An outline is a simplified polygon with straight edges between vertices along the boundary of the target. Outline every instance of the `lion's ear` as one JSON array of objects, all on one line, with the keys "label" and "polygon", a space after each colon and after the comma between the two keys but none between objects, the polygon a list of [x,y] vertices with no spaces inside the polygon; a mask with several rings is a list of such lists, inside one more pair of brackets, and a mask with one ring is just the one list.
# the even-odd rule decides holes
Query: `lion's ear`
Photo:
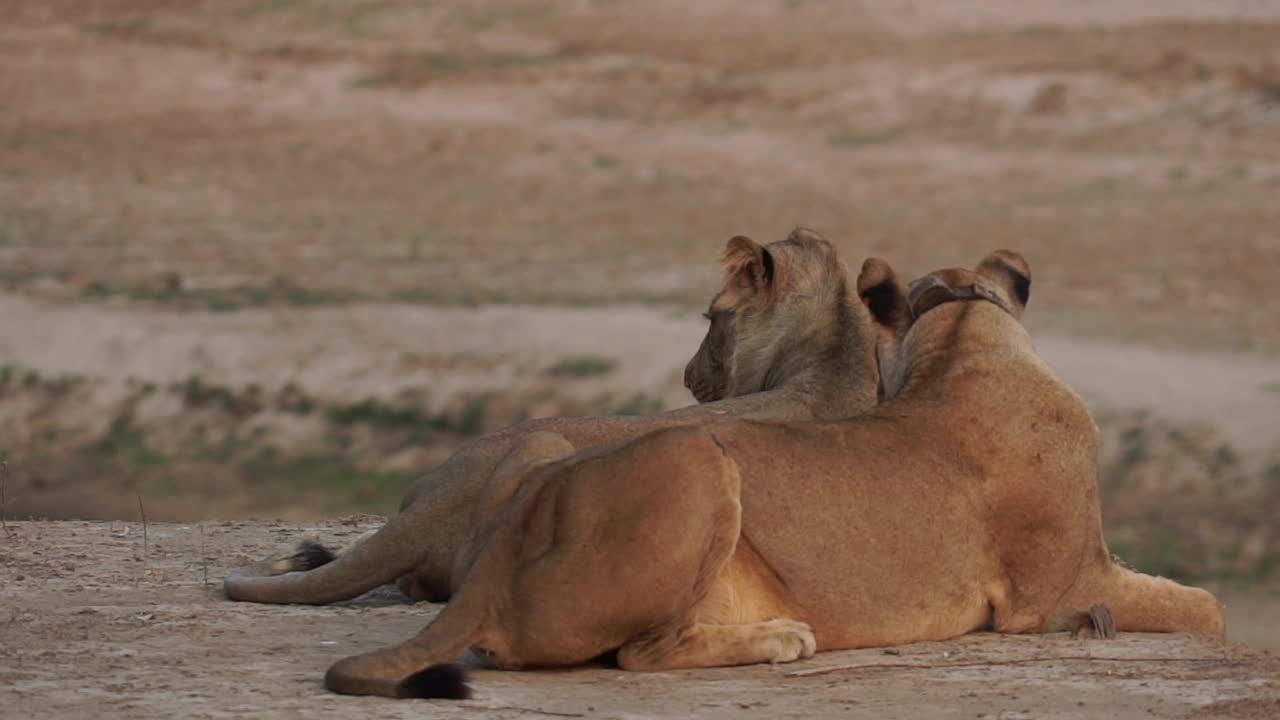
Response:
[{"label": "lion's ear", "polygon": [[725,274],[724,288],[721,299],[727,307],[737,307],[746,302],[761,302],[771,297],[775,284],[775,263],[772,254],[764,247],[745,236],[735,236],[727,242],[722,258]]},{"label": "lion's ear", "polygon": [[883,259],[873,257],[865,260],[857,281],[857,288],[859,296],[870,312],[874,320],[895,336],[904,331],[910,323],[909,312],[905,289],[890,265]]},{"label": "lion's ear", "polygon": [[1031,282],[1031,274],[1028,262],[1019,254],[1009,250],[996,250],[985,257],[975,269],[978,274],[995,283],[1004,290],[1007,297],[1015,305],[1016,315],[1020,318],[1029,298]]}]

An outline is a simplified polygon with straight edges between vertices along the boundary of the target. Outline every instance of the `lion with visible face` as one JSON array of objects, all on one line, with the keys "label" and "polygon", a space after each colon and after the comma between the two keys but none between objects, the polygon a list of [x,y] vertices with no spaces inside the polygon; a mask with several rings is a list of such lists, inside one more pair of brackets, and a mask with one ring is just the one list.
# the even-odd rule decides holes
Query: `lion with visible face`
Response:
[{"label": "lion with visible face", "polygon": [[334,692],[399,697],[458,696],[464,689],[452,663],[469,649],[499,668],[566,666],[613,651],[624,670],[653,670],[791,661],[822,651],[947,639],[988,626],[1006,633],[1047,632],[1079,626],[1081,616],[1111,616],[1120,631],[1191,631],[1222,639],[1226,630],[1218,602],[1207,592],[1121,568],[1111,560],[1102,536],[1097,482],[1098,432],[1082,401],[1038,358],[1020,321],[1030,290],[1030,269],[1017,253],[997,250],[971,269],[932,272],[905,289],[884,261],[866,261],[857,288],[880,328],[878,351],[885,401],[861,417],[829,422],[730,422],[659,430],[629,442],[533,468],[463,548],[467,571],[453,600],[424,630],[400,645],[343,659],[328,670],[325,685]]},{"label": "lion with visible face", "polygon": [[700,404],[652,417],[553,418],[530,421],[469,443],[443,464],[419,480],[405,499],[398,517],[336,558],[317,544],[304,544],[296,553],[233,572],[223,585],[230,599],[282,603],[325,603],[350,598],[397,578],[404,592],[414,599],[446,600],[466,572],[465,562],[459,564],[459,550],[476,527],[515,491],[519,478],[533,466],[582,450],[627,440],[661,428],[742,418],[801,420],[846,417],[868,410],[876,401],[875,338],[870,317],[851,289],[846,270],[830,244],[812,231],[797,228],[784,240],[762,246],[742,236],[729,240],[723,253],[723,285],[708,307],[709,331],[685,370],[685,383]]}]

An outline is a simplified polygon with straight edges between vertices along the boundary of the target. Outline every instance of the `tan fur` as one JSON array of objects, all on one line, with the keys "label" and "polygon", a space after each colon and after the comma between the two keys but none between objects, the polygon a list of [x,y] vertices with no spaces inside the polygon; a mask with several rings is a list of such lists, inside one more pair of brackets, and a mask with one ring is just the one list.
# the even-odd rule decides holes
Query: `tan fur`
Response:
[{"label": "tan fur", "polygon": [[1222,611],[1210,593],[1121,568],[1111,561],[1102,537],[1097,482],[1098,431],[1082,402],[1037,356],[1019,320],[1031,276],[1023,260],[1008,252],[990,256],[974,271],[952,269],[927,276],[928,306],[913,307],[887,263],[869,260],[857,287],[882,327],[887,400],[863,417],[833,422],[789,423],[738,422],[661,430],[620,446],[578,455],[536,468],[470,543],[471,564],[454,600],[418,637],[398,646],[341,660],[325,676],[328,688],[342,693],[405,694],[406,676],[454,659],[469,646],[500,668],[577,664],[614,649],[624,669],[647,670],[788,661],[828,650],[946,639],[990,625],[1002,633],[1072,630],[1091,609],[1123,631],[1192,631],[1223,639]]},{"label": "tan fur", "polygon": [[525,466],[636,437],[660,428],[744,418],[804,420],[852,416],[869,409],[876,400],[875,339],[869,313],[855,298],[844,267],[829,243],[813,232],[799,227],[784,240],[761,246],[742,236],[728,241],[723,258],[724,280],[707,313],[712,327],[685,371],[686,384],[702,404],[651,417],[554,418],[531,421],[474,441],[418,481],[402,503],[401,515],[327,564],[310,570],[294,561],[303,554],[265,561],[233,572],[224,585],[228,598],[261,602],[323,603],[346,599],[398,578],[401,588],[413,599],[446,600],[467,568],[458,551],[474,528],[511,494]]}]

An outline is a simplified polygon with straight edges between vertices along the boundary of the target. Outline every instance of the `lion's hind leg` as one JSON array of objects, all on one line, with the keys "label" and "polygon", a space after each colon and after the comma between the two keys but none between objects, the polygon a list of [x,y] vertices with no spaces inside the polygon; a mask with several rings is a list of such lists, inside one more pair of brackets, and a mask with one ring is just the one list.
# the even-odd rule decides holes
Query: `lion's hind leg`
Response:
[{"label": "lion's hind leg", "polygon": [[736,625],[720,625],[700,623],[660,636],[635,640],[623,646],[618,653],[618,664],[626,670],[647,671],[769,663],[782,663],[812,656],[816,650],[816,641],[812,627],[786,618],[757,623]]},{"label": "lion's hind leg", "polygon": [[[484,481],[484,486],[471,510],[472,534],[468,541],[474,541],[474,532],[485,526],[488,519],[510,500],[523,480],[538,468],[571,455],[575,452],[574,446],[560,434],[548,431],[533,431],[519,438]],[[396,583],[402,594],[414,601],[446,602],[451,594],[449,584],[429,567],[421,567],[399,577]],[[453,560],[453,575],[459,578],[464,576],[471,559],[466,548],[460,548]],[[438,565],[438,560],[432,556],[432,565]]]},{"label": "lion's hind leg", "polygon": [[487,518],[512,497],[524,479],[537,469],[573,455],[576,449],[563,435],[549,431],[535,431],[525,435],[515,442],[508,452],[484,481],[484,488],[473,510],[471,523],[473,527],[483,525]]}]

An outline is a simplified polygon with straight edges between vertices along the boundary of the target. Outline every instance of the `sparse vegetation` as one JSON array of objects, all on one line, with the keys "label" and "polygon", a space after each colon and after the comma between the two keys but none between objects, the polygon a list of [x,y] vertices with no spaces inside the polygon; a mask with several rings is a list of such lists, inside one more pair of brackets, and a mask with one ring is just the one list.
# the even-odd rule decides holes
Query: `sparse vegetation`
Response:
[{"label": "sparse vegetation", "polygon": [[615,408],[612,414],[619,415],[650,415],[660,412],[665,408],[661,400],[650,396],[644,393],[636,393]]},{"label": "sparse vegetation", "polygon": [[42,375],[36,370],[23,368],[10,364],[0,365],[0,387],[15,385],[27,390],[39,390],[54,398],[65,395],[81,383],[83,378],[77,375],[64,373],[54,377],[47,377]]},{"label": "sparse vegetation", "polygon": [[386,512],[395,503],[414,477],[412,473],[380,472],[359,468],[347,457],[331,454],[284,457],[269,448],[240,465],[244,476],[252,479],[255,489],[271,502],[290,504],[300,494],[321,501],[326,510],[346,513],[362,511]]},{"label": "sparse vegetation", "polygon": [[502,53],[463,55],[446,52],[395,52],[379,63],[377,69],[354,80],[351,86],[355,88],[381,88],[390,87],[409,88],[430,83],[431,81],[471,73],[485,73],[555,62],[565,59],[559,52],[535,55]]},{"label": "sparse vegetation", "polygon": [[144,433],[134,424],[133,419],[127,416],[123,416],[113,421],[106,435],[96,442],[84,449],[88,452],[124,466],[142,469],[151,468],[166,464],[169,459],[148,446]]},{"label": "sparse vegetation", "polygon": [[316,402],[300,387],[294,383],[290,382],[283,387],[277,396],[276,405],[282,411],[298,415],[308,415],[316,408]]},{"label": "sparse vegetation", "polygon": [[259,398],[260,390],[256,388],[247,388],[239,392],[223,387],[206,383],[198,377],[192,376],[182,383],[175,384],[171,389],[179,393],[186,405],[191,408],[203,408],[214,407],[237,417],[245,417],[256,413],[264,408]]},{"label": "sparse vegetation", "polygon": [[1143,571],[1191,581],[1229,577],[1265,577],[1280,565],[1280,530],[1268,519],[1280,502],[1280,467],[1256,467],[1245,462],[1237,449],[1209,428],[1155,421],[1146,412],[1120,416],[1109,416],[1099,419],[1104,432],[1102,482],[1104,517],[1109,545],[1116,553]]},{"label": "sparse vegetation", "polygon": [[450,424],[451,428],[460,435],[469,436],[480,434],[485,428],[485,423],[491,396],[481,395],[467,401]]},{"label": "sparse vegetation", "polygon": [[393,405],[373,398],[350,404],[333,406],[326,410],[332,422],[345,426],[361,424],[388,431],[404,431],[415,437],[424,439],[433,433],[453,433],[464,436],[475,435],[482,431],[489,398],[485,396],[479,396],[464,403],[456,413],[432,413],[418,405]]},{"label": "sparse vegetation", "polygon": [[[1124,431],[1119,435],[1120,453],[1119,458],[1104,469],[1102,477],[1104,486],[1113,486],[1124,482],[1129,476],[1147,457],[1147,429],[1145,424],[1139,424]],[[1178,432],[1175,428],[1173,437],[1178,438]]]},{"label": "sparse vegetation", "polygon": [[160,282],[118,286],[102,280],[95,280],[86,285],[82,293],[85,298],[97,300],[122,297],[137,302],[170,305],[181,309],[229,312],[256,307],[282,306],[303,307],[347,304],[368,298],[353,292],[340,292],[300,287],[288,282],[274,281],[266,285],[236,287],[221,289],[189,289],[182,287],[180,279],[168,274]]},{"label": "sparse vegetation", "polygon": [[84,27],[91,32],[125,38],[135,38],[149,31],[151,26],[146,18],[137,17],[88,24]]},{"label": "sparse vegetation", "polygon": [[857,132],[839,132],[828,136],[828,144],[838,147],[855,147],[885,144],[893,142],[899,138],[901,130],[894,128],[885,128],[885,129]]},{"label": "sparse vegetation", "polygon": [[617,367],[617,361],[609,357],[598,355],[576,355],[563,358],[547,370],[551,376],[580,378],[593,377],[609,374]]}]

